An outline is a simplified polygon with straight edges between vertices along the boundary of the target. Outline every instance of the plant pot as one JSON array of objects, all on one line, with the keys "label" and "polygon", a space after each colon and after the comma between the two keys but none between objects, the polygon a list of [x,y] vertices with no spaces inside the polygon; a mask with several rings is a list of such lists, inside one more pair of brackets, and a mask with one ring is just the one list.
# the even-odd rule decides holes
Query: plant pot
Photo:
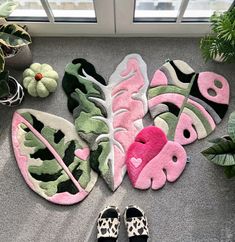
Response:
[{"label": "plant pot", "polygon": [[28,67],[32,64],[32,55],[30,49],[28,45],[25,45],[27,46],[20,47],[18,51],[17,51],[15,55],[11,56],[6,56],[5,59],[5,63],[6,67],[13,69],[22,70]]},{"label": "plant pot", "polygon": [[8,83],[10,91],[10,95],[6,98],[4,98],[0,99],[0,103],[4,105],[11,106],[11,107],[19,105],[22,101],[24,96],[24,92],[22,86],[18,83],[16,79],[11,76],[9,76],[9,80]]}]

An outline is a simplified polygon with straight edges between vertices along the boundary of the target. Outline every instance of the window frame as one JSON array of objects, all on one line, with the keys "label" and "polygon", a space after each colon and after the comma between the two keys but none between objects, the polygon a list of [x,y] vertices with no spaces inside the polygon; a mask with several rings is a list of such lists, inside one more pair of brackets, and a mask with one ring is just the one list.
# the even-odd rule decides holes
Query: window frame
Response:
[{"label": "window frame", "polygon": [[48,19],[44,17],[40,17],[32,18],[30,17],[22,19],[21,17],[9,17],[7,21],[16,23],[23,25],[27,25],[30,33],[33,36],[81,36],[100,35],[115,34],[115,23],[114,4],[114,0],[94,0],[94,6],[96,15],[96,19],[81,18],[69,18],[65,20],[63,17],[59,18],[54,18],[52,11],[49,4],[47,0],[41,0],[42,5],[48,17]]},{"label": "window frame", "polygon": [[[182,15],[179,15],[170,22],[165,22],[161,21],[157,22],[134,21],[135,0],[119,0],[115,2],[116,16],[116,28],[117,34],[142,35],[154,36],[161,37],[177,37],[182,36],[187,37],[185,36],[191,37],[202,36],[210,31],[210,23],[183,23],[179,21],[182,19],[183,13],[183,8],[187,8],[186,4],[180,6]],[[122,9],[132,9],[132,14],[128,11],[122,11]],[[189,0],[183,0],[185,2]]]},{"label": "window frame", "polygon": [[[179,10],[177,18],[167,18],[137,19],[134,22],[135,0],[115,0],[116,17],[116,31],[117,35],[142,36],[165,37],[200,37],[210,32],[211,28],[210,26],[210,22],[203,19],[196,19],[198,21],[193,21],[194,19],[183,19],[183,16],[190,0],[182,0]],[[231,7],[234,5],[234,1]]]},{"label": "window frame", "polygon": [[[210,22],[208,22],[208,18],[188,18],[182,18],[190,0],[182,0],[177,17],[171,18],[146,18],[134,19],[135,9],[135,0],[94,0],[94,6],[96,14],[96,21],[85,18],[70,18],[65,20],[64,18],[54,18],[48,2],[48,0],[41,0],[42,5],[49,19],[41,18],[25,18],[22,22],[20,18],[13,17],[8,20],[27,25],[32,36],[110,36],[137,36],[145,37],[143,36],[156,37],[200,37],[210,32]],[[235,0],[234,0],[231,8],[235,6]]]}]

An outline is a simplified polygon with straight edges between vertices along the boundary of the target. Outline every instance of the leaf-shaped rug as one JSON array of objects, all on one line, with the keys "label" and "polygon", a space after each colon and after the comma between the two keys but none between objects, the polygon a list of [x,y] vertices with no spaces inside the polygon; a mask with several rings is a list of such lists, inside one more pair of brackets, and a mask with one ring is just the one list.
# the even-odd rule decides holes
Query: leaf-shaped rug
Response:
[{"label": "leaf-shaped rug", "polygon": [[64,90],[68,97],[68,107],[75,120],[75,126],[78,133],[87,143],[91,148],[90,159],[91,165],[94,170],[101,174],[111,190],[115,190],[121,183],[126,172],[125,157],[127,149],[134,140],[137,133],[143,128],[142,119],[147,112],[147,103],[146,92],[149,84],[147,76],[146,65],[140,56],[136,54],[132,54],[125,57],[111,76],[107,85],[103,78],[97,74],[93,65],[83,59],[76,59],[66,66],[65,73],[62,83]]},{"label": "leaf-shaped rug", "polygon": [[189,144],[198,139],[202,139],[211,133],[224,116],[228,108],[229,100],[229,85],[226,79],[222,76],[212,72],[202,72],[198,74],[186,63],[180,60],[167,61],[161,68],[156,71],[150,85],[148,92],[148,103],[150,112],[156,126],[162,128],[167,135],[169,140],[173,140],[178,142],[183,145]]},{"label": "leaf-shaped rug", "polygon": [[126,159],[127,168],[129,177],[134,187],[140,189],[146,189],[151,188],[155,190],[159,189],[165,185],[166,181],[173,182],[180,176],[184,169],[186,164],[187,157],[186,153],[184,149],[179,143],[172,141],[168,141],[166,136],[162,130],[154,126],[149,126],[140,131],[140,133],[136,136],[135,141],[129,148],[127,152]]},{"label": "leaf-shaped rug", "polygon": [[89,149],[85,143],[79,138],[73,124],[64,119],[51,114],[30,109],[19,109],[14,114],[12,124],[12,140],[15,156],[20,170],[26,182],[31,189],[49,201],[54,203],[66,205],[73,204],[82,201],[89,193],[95,185],[97,178],[97,174],[91,170],[89,163]]}]

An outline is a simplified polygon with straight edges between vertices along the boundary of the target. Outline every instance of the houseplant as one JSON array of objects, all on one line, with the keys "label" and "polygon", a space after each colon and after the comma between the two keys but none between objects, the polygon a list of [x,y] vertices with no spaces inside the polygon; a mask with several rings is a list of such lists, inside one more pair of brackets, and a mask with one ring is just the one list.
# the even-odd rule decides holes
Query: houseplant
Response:
[{"label": "houseplant", "polygon": [[224,167],[224,171],[226,176],[229,178],[235,177],[235,112],[232,112],[229,118],[228,125],[228,135],[223,137],[212,140],[213,145],[202,152],[202,153],[207,159],[213,163]]},{"label": "houseplant", "polygon": [[200,44],[200,48],[202,52],[203,58],[207,61],[211,59],[222,62],[235,62],[235,7],[229,11],[222,13],[215,13],[211,16],[210,20],[211,20],[212,31],[213,32],[201,39]]},{"label": "houseplant", "polygon": [[0,46],[1,44],[0,53],[0,72],[4,70],[5,62],[12,65],[16,69],[20,67],[24,69],[27,66],[32,63],[32,57],[28,46],[31,42],[31,38],[25,29],[16,24],[9,23],[5,20],[18,5],[17,1],[9,0],[0,5]]},{"label": "houseplant", "polygon": [[[5,60],[10,59],[9,55],[13,54],[13,59],[18,55],[18,64],[19,62],[21,67],[22,63],[27,63],[26,56],[28,55],[23,55],[24,58],[20,58],[18,54],[21,50],[20,48],[27,46],[31,41],[30,35],[23,28],[16,24],[10,24],[5,20],[17,6],[17,1],[9,0],[0,5],[0,103],[6,105],[10,106],[14,106],[20,104],[23,98],[24,94],[22,86],[16,81],[13,77],[9,76],[9,72],[4,70],[5,68]],[[12,63],[15,69],[18,67],[17,63],[14,59]]]}]

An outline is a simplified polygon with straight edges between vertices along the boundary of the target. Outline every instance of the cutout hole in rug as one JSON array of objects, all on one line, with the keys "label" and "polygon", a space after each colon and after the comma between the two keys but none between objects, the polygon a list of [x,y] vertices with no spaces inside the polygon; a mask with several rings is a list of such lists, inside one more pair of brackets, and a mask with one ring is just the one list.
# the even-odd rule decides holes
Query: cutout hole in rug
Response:
[{"label": "cutout hole in rug", "polygon": [[178,158],[175,156],[173,156],[172,160],[174,161],[172,162],[177,162]]},{"label": "cutout hole in rug", "polygon": [[183,133],[185,138],[187,139],[190,138],[190,131],[188,129],[184,129]]},{"label": "cutout hole in rug", "polygon": [[222,81],[216,80],[215,79],[214,83],[217,88],[221,89],[223,86],[224,85],[220,82]]},{"label": "cutout hole in rug", "polygon": [[215,90],[211,88],[209,88],[208,91],[207,91],[210,96],[215,97],[217,94]]}]

